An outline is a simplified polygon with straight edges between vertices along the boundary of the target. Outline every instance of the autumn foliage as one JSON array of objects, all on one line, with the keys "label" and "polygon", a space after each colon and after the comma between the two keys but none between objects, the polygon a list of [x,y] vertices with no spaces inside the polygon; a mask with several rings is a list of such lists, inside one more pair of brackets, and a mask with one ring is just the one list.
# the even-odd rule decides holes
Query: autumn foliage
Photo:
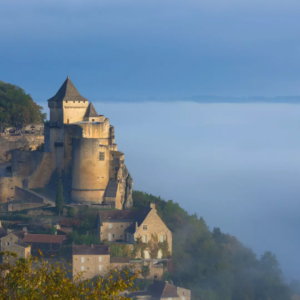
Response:
[{"label": "autumn foliage", "polygon": [[28,259],[18,259],[16,254],[8,251],[0,253],[3,257],[3,264],[0,265],[0,299],[7,300],[12,300],[58,299],[71,300],[80,299],[85,299],[89,300],[96,299],[129,299],[123,296],[120,296],[120,292],[127,290],[134,291],[133,286],[134,280],[138,277],[138,273],[134,273],[131,267],[125,267],[120,270],[114,269],[110,270],[105,277],[96,277],[91,280],[82,280],[82,273],[75,276],[72,281],[71,271],[68,267],[68,263],[63,263],[48,261],[44,259],[40,252],[40,258],[36,257],[31,257]]}]

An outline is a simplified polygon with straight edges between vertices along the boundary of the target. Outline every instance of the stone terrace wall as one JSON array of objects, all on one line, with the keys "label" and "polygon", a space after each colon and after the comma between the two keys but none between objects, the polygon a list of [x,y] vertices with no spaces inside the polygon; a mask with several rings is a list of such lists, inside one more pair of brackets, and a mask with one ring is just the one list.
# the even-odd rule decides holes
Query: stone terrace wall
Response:
[{"label": "stone terrace wall", "polygon": [[43,204],[45,203],[44,198],[32,192],[16,186],[15,189],[15,201],[25,201],[28,203],[38,203]]},{"label": "stone terrace wall", "polygon": [[44,141],[44,136],[38,135],[28,135],[16,136],[12,136],[6,135],[8,136],[0,136],[0,163],[9,162],[11,159],[11,154],[12,150],[17,150],[15,149],[24,150],[29,150],[30,147],[32,150],[36,150],[36,148],[40,146]]}]

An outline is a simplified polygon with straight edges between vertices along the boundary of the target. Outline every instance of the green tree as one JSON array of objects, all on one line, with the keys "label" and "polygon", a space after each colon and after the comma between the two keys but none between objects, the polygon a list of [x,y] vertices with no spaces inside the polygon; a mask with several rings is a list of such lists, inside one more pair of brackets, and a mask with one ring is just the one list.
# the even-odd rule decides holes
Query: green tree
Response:
[{"label": "green tree", "polygon": [[120,270],[115,269],[109,271],[107,275],[102,277],[100,276],[95,277],[91,280],[82,280],[82,274],[83,272],[72,278],[69,276],[65,263],[52,263],[44,260],[40,252],[41,258],[31,257],[27,260],[23,258],[18,260],[16,254],[8,252],[1,252],[0,255],[4,257],[4,263],[0,265],[0,299],[7,300],[28,300],[53,299],[76,300],[82,299],[93,300],[100,299],[104,300],[119,299],[129,299],[118,294],[125,290],[134,291],[133,284],[138,275],[131,270],[125,267]]},{"label": "green tree", "polygon": [[44,122],[46,118],[46,114],[42,112],[43,108],[35,103],[29,94],[26,94],[24,90],[17,86],[7,83],[0,81],[0,125],[4,126],[17,126],[21,124],[35,123],[39,123]]},{"label": "green tree", "polygon": [[148,265],[145,265],[142,267],[141,274],[144,278],[145,280],[150,274],[150,269]]},{"label": "green tree", "polygon": [[72,218],[75,216],[75,209],[72,207],[68,209],[68,215],[71,219]]},{"label": "green tree", "polygon": [[56,199],[56,206],[58,215],[60,215],[63,211],[63,205],[64,201],[63,194],[63,189],[62,180],[60,179],[57,186]]}]

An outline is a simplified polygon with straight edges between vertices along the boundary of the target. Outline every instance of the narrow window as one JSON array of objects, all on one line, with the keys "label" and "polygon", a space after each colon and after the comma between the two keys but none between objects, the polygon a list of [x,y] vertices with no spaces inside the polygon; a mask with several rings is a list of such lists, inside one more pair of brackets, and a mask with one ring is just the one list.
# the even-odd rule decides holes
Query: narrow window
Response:
[{"label": "narrow window", "polygon": [[164,242],[164,235],[161,235],[160,238],[160,242]]},{"label": "narrow window", "polygon": [[143,243],[147,243],[147,235],[143,235]]},{"label": "narrow window", "polygon": [[113,224],[109,223],[109,229],[113,228]]},{"label": "narrow window", "polygon": [[99,271],[102,271],[103,269],[102,265],[99,265]]},{"label": "narrow window", "polygon": [[105,159],[105,152],[99,152],[99,159],[100,161],[104,161]]},{"label": "narrow window", "polygon": [[81,257],[81,263],[84,263],[84,257]]},{"label": "narrow window", "polygon": [[102,256],[99,256],[99,262],[102,262]]},{"label": "narrow window", "polygon": [[143,225],[143,230],[147,230],[147,225]]},{"label": "narrow window", "polygon": [[112,234],[113,238],[115,237],[114,233],[113,236]]},{"label": "narrow window", "polygon": [[84,271],[84,266],[81,266],[81,271]]},{"label": "narrow window", "polygon": [[87,270],[89,270],[89,267],[87,267]]},{"label": "narrow window", "polygon": [[93,122],[96,120],[92,119],[92,123]]}]

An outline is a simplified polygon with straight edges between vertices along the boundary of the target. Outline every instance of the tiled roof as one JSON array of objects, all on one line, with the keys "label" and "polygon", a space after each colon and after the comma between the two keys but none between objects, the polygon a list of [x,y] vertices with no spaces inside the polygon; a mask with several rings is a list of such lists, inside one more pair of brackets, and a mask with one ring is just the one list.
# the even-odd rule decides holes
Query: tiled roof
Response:
[{"label": "tiled roof", "polygon": [[7,235],[6,232],[6,231],[1,225],[0,230],[0,238],[1,238]]},{"label": "tiled roof", "polygon": [[93,117],[99,117],[99,116],[94,107],[92,103],[90,102],[88,107],[87,109],[84,117],[86,118]]},{"label": "tiled roof", "polygon": [[25,235],[27,232],[28,231],[19,230],[21,231],[16,231],[10,232],[13,234],[18,237],[18,238],[23,239]]},{"label": "tiled roof", "polygon": [[73,245],[72,248],[72,254],[75,255],[109,255],[110,251],[109,250],[109,246],[103,245]]},{"label": "tiled roof", "polygon": [[66,101],[88,101],[87,99],[81,96],[69,78],[68,76],[67,78],[56,94],[51,98],[47,101],[55,101],[59,102]]},{"label": "tiled roof", "polygon": [[104,197],[114,197],[112,198],[116,197],[117,194],[118,184],[117,180],[112,180],[112,179],[108,182],[105,192]]},{"label": "tiled roof", "polygon": [[23,242],[19,242],[15,243],[15,244],[22,247],[27,248],[29,245]]},{"label": "tiled roof", "polygon": [[101,222],[127,221],[130,222],[138,222],[139,226],[144,220],[151,210],[151,208],[147,207],[143,207],[138,210],[105,210],[99,211],[98,215],[100,219]]},{"label": "tiled roof", "polygon": [[176,286],[173,285],[163,281],[154,280],[152,285],[150,286],[148,291],[140,292],[135,292],[128,295],[128,297],[132,298],[135,296],[151,296],[155,298],[155,299],[172,298],[179,298],[179,295],[178,295]]},{"label": "tiled roof", "polygon": [[173,285],[167,282],[162,281],[154,280],[152,286],[151,284],[150,289],[151,295],[155,297],[166,298],[170,297],[170,298],[174,297],[178,297],[176,286]]},{"label": "tiled roof", "polygon": [[128,257],[111,257],[110,260],[111,263],[128,263],[130,262],[130,258]]},{"label": "tiled roof", "polygon": [[26,234],[23,239],[23,242],[30,243],[61,243],[65,241],[66,240],[66,236],[64,235],[56,235],[38,234]]}]

